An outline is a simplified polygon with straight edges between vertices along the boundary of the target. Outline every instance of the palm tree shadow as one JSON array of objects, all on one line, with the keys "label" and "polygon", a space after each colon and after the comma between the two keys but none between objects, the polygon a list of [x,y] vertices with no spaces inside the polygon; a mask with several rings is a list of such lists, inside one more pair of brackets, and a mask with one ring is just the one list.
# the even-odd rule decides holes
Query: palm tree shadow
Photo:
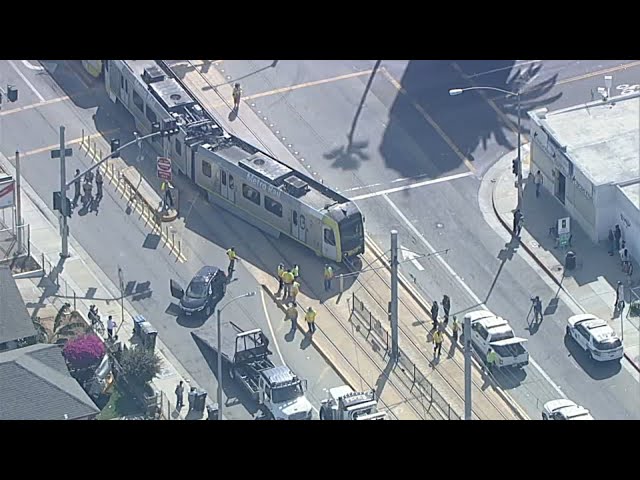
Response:
[{"label": "palm tree shadow", "polygon": [[347,144],[330,151],[323,155],[324,159],[333,160],[332,167],[347,170],[357,169],[363,161],[369,160],[370,158],[369,154],[365,151],[369,145],[369,141],[353,141],[349,137]]}]

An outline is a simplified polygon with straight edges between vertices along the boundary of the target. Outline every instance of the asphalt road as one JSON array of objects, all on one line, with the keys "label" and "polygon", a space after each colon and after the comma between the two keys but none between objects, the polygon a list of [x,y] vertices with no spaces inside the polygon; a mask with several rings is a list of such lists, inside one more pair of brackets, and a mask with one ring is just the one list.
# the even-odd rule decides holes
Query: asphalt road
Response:
[{"label": "asphalt road", "polygon": [[[440,299],[445,292],[452,298],[452,311],[460,312],[484,303],[492,310],[510,320],[517,334],[529,339],[529,349],[538,368],[530,366],[521,374],[508,374],[499,380],[534,419],[539,417],[542,403],[560,396],[555,384],[570,398],[592,410],[597,419],[640,418],[640,386],[628,368],[596,367],[581,360],[564,341],[564,321],[573,313],[560,294],[557,305],[538,330],[529,331],[530,297],[536,295],[549,300],[556,296],[556,289],[512,246],[484,220],[477,201],[482,175],[499,157],[515,148],[515,135],[508,121],[477,93],[469,92],[457,97],[448,96],[448,88],[485,84],[511,90],[523,87],[522,108],[560,108],[591,99],[591,91],[604,84],[603,73],[591,73],[618,67],[627,61],[558,61],[529,63],[525,61],[439,61],[383,62],[385,69],[377,72],[353,129],[353,140],[349,145],[348,138],[374,62],[280,62],[273,68],[270,61],[225,61],[217,66],[230,82],[240,78],[249,107],[264,118],[277,136],[304,160],[311,174],[355,198],[366,215],[368,232],[383,249],[388,250],[390,228],[398,229],[402,246],[419,254],[449,249],[449,253],[441,257],[452,270],[435,257],[419,260],[421,270],[411,262],[402,263],[401,269],[428,298]],[[635,85],[640,79],[640,68],[635,66],[612,73],[615,91],[619,85]],[[515,103],[499,93],[488,97],[514,123]],[[419,188],[402,188],[422,182]]]},{"label": "asphalt road", "polygon": [[[189,212],[189,230],[183,238],[191,253],[186,263],[178,262],[161,247],[154,247],[153,238],[111,185],[105,184],[105,194],[96,212],[77,211],[69,221],[71,234],[79,241],[110,280],[117,284],[117,267],[122,266],[135,308],[156,326],[163,341],[180,361],[189,373],[209,394],[214,396],[217,388],[215,361],[207,348],[195,342],[189,332],[204,322],[185,319],[172,313],[169,280],[173,278],[185,286],[195,272],[205,263],[227,268],[225,249],[239,238],[253,238],[256,233],[252,227],[230,215],[218,212],[201,200],[194,203]],[[7,157],[13,158],[16,148],[22,152],[22,176],[47,203],[51,204],[52,191],[59,189],[59,162],[51,159],[48,149],[59,141],[59,125],[65,125],[67,142],[80,138],[82,130],[95,133],[96,129],[120,138],[123,144],[131,137],[132,121],[122,108],[111,103],[100,85],[90,91],[69,63],[61,61],[44,63],[48,70],[38,69],[38,64],[32,61],[31,67],[20,61],[0,63],[0,79],[19,87],[19,103],[4,106],[0,122],[0,148]],[[303,346],[287,337],[288,324],[282,321],[282,312],[267,298],[263,301],[260,285],[240,261],[222,304],[230,298],[252,290],[257,292],[256,296],[238,301],[225,308],[222,320],[243,316],[250,319],[278,345],[273,361],[279,364],[286,362],[302,377],[308,379],[310,400],[318,409],[327,389],[344,383],[313,347]],[[251,418],[257,407],[232,385],[224,385],[228,417],[238,419]],[[73,157],[68,159],[67,170],[69,176],[76,168],[83,169],[91,164],[75,143]],[[122,156],[126,161],[134,164],[138,152],[132,151]],[[37,108],[28,107],[42,101],[52,101]],[[68,95],[75,99],[56,100]],[[141,164],[148,170],[153,166]],[[213,327],[212,318],[207,321]]]}]

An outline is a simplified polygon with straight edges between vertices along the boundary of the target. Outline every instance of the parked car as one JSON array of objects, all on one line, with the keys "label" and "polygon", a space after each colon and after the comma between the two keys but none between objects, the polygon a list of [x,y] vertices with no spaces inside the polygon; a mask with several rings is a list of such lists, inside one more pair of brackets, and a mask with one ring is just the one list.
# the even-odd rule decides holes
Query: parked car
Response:
[{"label": "parked car", "polygon": [[624,351],[622,342],[613,329],[607,322],[591,314],[582,314],[569,317],[566,332],[580,347],[584,349],[590,359],[600,362],[619,360],[624,356]]},{"label": "parked car", "polygon": [[584,407],[578,405],[573,401],[566,399],[559,399],[550,401],[544,404],[542,414],[542,420],[594,420],[594,419],[589,410]]},{"label": "parked car", "polygon": [[210,316],[216,303],[223,297],[226,291],[227,278],[225,272],[218,268],[213,266],[203,266],[195,275],[188,285],[186,291],[174,280],[170,280],[170,285],[171,295],[175,298],[179,299],[182,311],[187,315],[191,315],[203,312],[207,318]]}]

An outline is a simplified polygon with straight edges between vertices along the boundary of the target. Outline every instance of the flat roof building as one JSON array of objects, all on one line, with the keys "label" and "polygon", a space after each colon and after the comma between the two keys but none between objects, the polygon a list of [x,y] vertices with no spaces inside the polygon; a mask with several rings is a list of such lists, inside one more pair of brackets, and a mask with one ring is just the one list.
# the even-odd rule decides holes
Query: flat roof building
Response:
[{"label": "flat roof building", "polygon": [[609,229],[619,223],[631,255],[640,259],[640,93],[625,95],[579,105],[551,112],[545,109],[528,112],[531,120],[531,172],[540,170],[544,178],[543,187],[548,189],[566,208],[574,221],[578,222],[595,243],[607,239]]}]

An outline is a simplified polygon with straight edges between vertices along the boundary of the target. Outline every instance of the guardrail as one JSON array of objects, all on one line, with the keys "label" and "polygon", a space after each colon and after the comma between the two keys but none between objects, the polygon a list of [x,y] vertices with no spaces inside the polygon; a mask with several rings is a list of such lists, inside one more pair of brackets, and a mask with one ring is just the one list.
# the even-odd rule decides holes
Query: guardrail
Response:
[{"label": "guardrail", "polygon": [[[461,420],[462,416],[455,411],[452,407],[437,391],[426,377],[418,368],[404,353],[400,347],[399,352],[398,364],[405,378],[410,381],[410,391],[417,389],[424,399],[437,408],[428,411],[432,416],[436,414],[443,420]],[[384,357],[388,356],[390,349],[390,335],[379,320],[374,317],[372,313],[358,297],[353,292],[351,306],[352,318],[356,318],[362,328],[357,328],[367,339],[371,339],[378,348],[376,350]]]}]

